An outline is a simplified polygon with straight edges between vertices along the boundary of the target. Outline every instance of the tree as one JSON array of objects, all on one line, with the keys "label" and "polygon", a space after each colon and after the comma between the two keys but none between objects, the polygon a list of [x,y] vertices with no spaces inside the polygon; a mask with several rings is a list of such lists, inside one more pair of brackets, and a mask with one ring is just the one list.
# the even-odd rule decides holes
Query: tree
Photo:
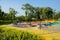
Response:
[{"label": "tree", "polygon": [[36,19],[39,20],[40,20],[40,15],[43,15],[42,10],[42,8],[36,7],[35,10],[35,14],[34,14]]},{"label": "tree", "polygon": [[56,12],[54,18],[56,19],[60,18],[60,12]]},{"label": "tree", "polygon": [[10,10],[10,16],[13,21],[13,23],[15,23],[16,17],[15,15],[17,14],[17,11],[14,10],[16,9],[10,8],[9,12]]},{"label": "tree", "polygon": [[52,19],[53,17],[53,9],[49,7],[46,7],[45,10],[45,12],[47,19]]},{"label": "tree", "polygon": [[31,21],[33,17],[34,13],[34,7],[31,5],[27,3],[28,4],[23,4],[23,5],[22,9],[25,10],[25,14],[27,14],[26,17],[27,21],[29,21],[30,22],[30,26],[31,25]]},{"label": "tree", "polygon": [[7,20],[7,14],[4,12],[2,12],[2,18],[1,19],[3,20]]},{"label": "tree", "polygon": [[14,20],[16,16],[15,16],[17,13],[18,12],[14,10],[16,9],[10,8],[9,12],[10,10],[10,15],[12,19],[13,20]]},{"label": "tree", "polygon": [[26,19],[31,20],[34,12],[34,7],[31,5],[27,3],[28,4],[23,4],[23,5],[22,9],[25,10],[26,18]]},{"label": "tree", "polygon": [[2,20],[6,17],[4,17],[5,12],[3,11],[2,10],[0,5],[0,20]]},{"label": "tree", "polygon": [[26,14],[25,19],[25,21],[29,20],[27,19],[28,15],[28,11],[25,11],[25,16]]},{"label": "tree", "polygon": [[0,21],[2,18],[2,10],[0,5]]},{"label": "tree", "polygon": [[24,10],[25,10],[26,15],[27,13],[26,20],[27,18],[31,20],[33,17],[38,20],[40,19],[40,15],[42,15],[43,19],[52,19],[53,17],[53,9],[49,7],[33,7],[32,5],[28,4],[24,4],[22,8]]}]

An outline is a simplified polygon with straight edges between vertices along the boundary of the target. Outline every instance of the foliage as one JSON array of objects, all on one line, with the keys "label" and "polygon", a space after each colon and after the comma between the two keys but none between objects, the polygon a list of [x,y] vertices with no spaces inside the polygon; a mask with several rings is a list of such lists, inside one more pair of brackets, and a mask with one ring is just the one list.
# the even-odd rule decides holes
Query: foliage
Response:
[{"label": "foliage", "polygon": [[25,10],[26,17],[25,20],[29,20],[29,22],[32,18],[34,11],[34,7],[31,5],[27,3],[28,4],[23,4],[23,5],[22,9]]},{"label": "foliage", "polygon": [[0,27],[0,40],[44,40],[44,38],[38,35],[32,34],[26,31],[16,29],[8,28],[1,26]]},{"label": "foliage", "polygon": [[57,12],[54,17],[56,19],[60,18],[60,12]]},{"label": "foliage", "polygon": [[10,20],[0,20],[0,25],[7,24],[11,24],[13,22]]},{"label": "foliage", "polygon": [[[41,19],[40,15],[42,15],[42,20],[49,19],[56,19],[60,18],[60,12],[55,12],[54,9],[53,9],[50,7],[34,7],[34,6],[27,3],[25,4],[23,4],[22,9],[25,10],[25,17],[24,15],[22,16],[18,16],[16,17],[17,12],[14,8],[10,8],[8,13],[6,13],[3,11],[2,10],[0,5],[0,21],[1,19],[4,23],[4,20],[8,20],[7,21],[11,20],[12,23],[14,23],[16,19],[17,20],[18,18],[19,22],[29,21],[33,21],[36,20],[34,21],[39,20]],[[35,19],[32,19],[33,18]]]},{"label": "foliage", "polygon": [[31,20],[33,19],[31,18],[34,18],[38,20],[40,20],[40,15],[42,15],[42,18],[45,19],[52,19],[53,17],[53,9],[49,7],[33,7],[32,5],[28,4],[23,4],[23,8],[21,9],[25,10],[26,18],[26,19]]},{"label": "foliage", "polygon": [[15,18],[18,19],[19,22],[24,22],[25,20],[25,16],[19,16]]},{"label": "foliage", "polygon": [[10,16],[12,19],[13,21],[15,19],[17,11],[14,10],[16,9],[10,8],[9,12],[10,10]]}]

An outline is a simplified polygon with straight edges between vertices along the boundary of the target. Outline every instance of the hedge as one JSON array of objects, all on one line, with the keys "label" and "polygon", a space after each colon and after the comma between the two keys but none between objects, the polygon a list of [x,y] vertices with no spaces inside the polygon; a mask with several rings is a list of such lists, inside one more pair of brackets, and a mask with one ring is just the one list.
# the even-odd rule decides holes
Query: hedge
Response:
[{"label": "hedge", "polygon": [[0,25],[7,24],[9,24],[14,23],[10,20],[0,20]]}]

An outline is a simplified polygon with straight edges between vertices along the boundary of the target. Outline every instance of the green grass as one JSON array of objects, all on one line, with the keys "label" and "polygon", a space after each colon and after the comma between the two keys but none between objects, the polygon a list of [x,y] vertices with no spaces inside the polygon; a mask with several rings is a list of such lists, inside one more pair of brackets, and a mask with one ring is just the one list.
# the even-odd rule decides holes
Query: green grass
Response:
[{"label": "green grass", "polygon": [[21,30],[10,28],[5,27],[1,26],[0,27],[0,40],[45,40],[42,36],[38,35],[36,35],[32,33],[26,32],[28,31]]}]

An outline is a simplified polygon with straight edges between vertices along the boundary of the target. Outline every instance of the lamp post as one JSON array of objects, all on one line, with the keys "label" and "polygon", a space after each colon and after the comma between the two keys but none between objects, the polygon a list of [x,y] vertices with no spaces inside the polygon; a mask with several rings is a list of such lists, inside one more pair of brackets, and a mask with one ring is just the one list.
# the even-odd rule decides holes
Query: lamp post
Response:
[{"label": "lamp post", "polygon": [[42,19],[42,15],[40,15],[40,30],[42,27],[42,23],[41,25],[42,21],[41,23]]}]

